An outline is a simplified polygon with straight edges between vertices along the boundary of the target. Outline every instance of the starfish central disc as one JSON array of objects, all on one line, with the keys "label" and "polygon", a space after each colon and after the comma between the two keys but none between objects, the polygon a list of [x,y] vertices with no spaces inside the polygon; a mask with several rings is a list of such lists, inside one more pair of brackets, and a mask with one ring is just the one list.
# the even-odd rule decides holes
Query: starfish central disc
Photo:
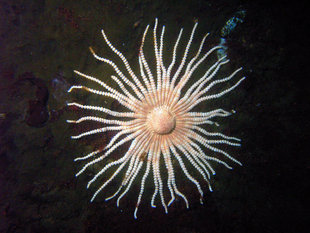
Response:
[{"label": "starfish central disc", "polygon": [[148,123],[152,130],[156,133],[162,135],[171,133],[174,130],[176,123],[175,117],[173,115],[167,108],[163,107],[158,107],[156,108],[155,108],[149,113],[148,118]]}]

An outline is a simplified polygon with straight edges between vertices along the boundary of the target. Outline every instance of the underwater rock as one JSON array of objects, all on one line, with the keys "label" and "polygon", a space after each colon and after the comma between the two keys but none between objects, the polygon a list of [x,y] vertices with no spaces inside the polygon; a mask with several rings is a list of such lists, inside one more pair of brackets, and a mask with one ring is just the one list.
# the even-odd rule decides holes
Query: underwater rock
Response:
[{"label": "underwater rock", "polygon": [[42,127],[46,123],[49,118],[49,113],[47,108],[46,105],[41,102],[37,100],[30,100],[29,102],[26,119],[26,123],[30,126],[35,127]]},{"label": "underwater rock", "polygon": [[47,103],[49,95],[48,89],[43,80],[36,77],[34,75],[32,72],[26,72],[19,76],[17,83],[18,82],[22,82],[26,81],[30,83],[33,88],[36,88],[35,95],[35,99],[32,99],[28,100],[28,106],[25,118],[26,123],[30,126],[35,127],[42,127],[47,122],[49,118],[49,114],[47,106]]}]

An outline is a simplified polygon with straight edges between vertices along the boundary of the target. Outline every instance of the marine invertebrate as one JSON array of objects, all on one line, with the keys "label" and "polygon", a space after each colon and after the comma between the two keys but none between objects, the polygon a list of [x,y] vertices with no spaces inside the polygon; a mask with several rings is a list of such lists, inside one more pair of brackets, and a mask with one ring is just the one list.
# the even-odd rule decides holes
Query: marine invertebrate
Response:
[{"label": "marine invertebrate", "polygon": [[[165,26],[162,27],[159,42],[157,35],[157,28],[158,22],[156,18],[153,30],[154,49],[156,64],[156,75],[153,74],[144,54],[143,48],[149,25],[145,30],[143,35],[138,58],[140,71],[139,78],[133,71],[124,55],[111,44],[103,30],[101,32],[106,43],[121,60],[126,68],[129,78],[125,75],[113,61],[99,56],[90,48],[91,52],[96,59],[110,65],[117,75],[110,76],[117,84],[120,90],[114,89],[101,80],[75,70],[74,72],[84,78],[99,84],[104,90],[93,89],[85,86],[72,86],[67,92],[79,89],[98,95],[115,99],[129,111],[125,112],[118,112],[100,106],[83,105],[75,102],[67,104],[82,109],[97,111],[115,117],[115,119],[108,119],[96,116],[85,116],[77,120],[68,120],[69,123],[80,123],[86,121],[92,121],[103,123],[103,127],[85,132],[71,138],[76,139],[86,136],[115,130],[117,133],[103,150],[96,150],[83,157],[76,158],[75,161],[88,161],[76,175],[80,175],[89,167],[101,161],[105,161],[116,149],[127,142],[131,141],[128,151],[119,159],[106,163],[88,183],[87,188],[110,169],[116,167],[111,176],[107,177],[104,182],[93,195],[91,201],[117,176],[124,170],[122,182],[114,194],[105,200],[118,196],[117,204],[128,191],[141,172],[140,187],[134,217],[137,218],[137,211],[144,192],[146,179],[153,173],[154,191],[151,200],[151,206],[155,207],[155,199],[158,195],[165,212],[169,212],[167,206],[171,205],[177,195],[183,199],[187,207],[189,206],[186,196],[178,189],[175,177],[175,169],[173,165],[173,159],[177,162],[185,177],[195,185],[201,197],[201,203],[203,196],[203,190],[198,179],[192,176],[189,167],[197,170],[212,191],[209,180],[215,172],[210,163],[215,162],[231,168],[226,162],[221,159],[207,155],[204,148],[214,152],[240,165],[242,164],[226,152],[213,145],[218,144],[225,144],[233,146],[240,146],[240,139],[227,136],[221,133],[208,131],[202,126],[215,124],[211,119],[217,117],[226,117],[232,114],[222,109],[211,109],[207,112],[190,112],[193,108],[202,102],[221,97],[238,86],[244,78],[239,79],[235,84],[216,94],[208,95],[208,91],[217,84],[229,81],[241,70],[241,67],[225,78],[215,79],[216,74],[223,65],[230,61],[224,57],[219,59],[191,86],[184,91],[186,85],[199,65],[204,62],[209,55],[222,47],[217,45],[203,55],[200,54],[208,34],[203,37],[197,52],[190,60],[186,61],[197,25],[194,25],[179,65],[176,67],[176,54],[183,30],[181,29],[174,46],[170,65],[166,67],[163,61],[163,53]],[[167,205],[164,193],[164,183],[166,183],[171,198]],[[160,161],[163,160],[167,173],[166,178],[161,174]]]}]

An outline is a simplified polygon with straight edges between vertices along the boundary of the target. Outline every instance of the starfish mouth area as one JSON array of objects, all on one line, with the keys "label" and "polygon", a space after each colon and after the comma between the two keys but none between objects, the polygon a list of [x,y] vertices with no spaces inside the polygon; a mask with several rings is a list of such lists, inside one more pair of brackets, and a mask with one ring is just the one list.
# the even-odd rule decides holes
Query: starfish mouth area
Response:
[{"label": "starfish mouth area", "polygon": [[164,106],[160,106],[155,108],[149,112],[147,119],[147,123],[150,129],[155,133],[161,135],[169,134],[174,130],[176,125],[176,121],[175,117],[171,112],[168,107]]}]

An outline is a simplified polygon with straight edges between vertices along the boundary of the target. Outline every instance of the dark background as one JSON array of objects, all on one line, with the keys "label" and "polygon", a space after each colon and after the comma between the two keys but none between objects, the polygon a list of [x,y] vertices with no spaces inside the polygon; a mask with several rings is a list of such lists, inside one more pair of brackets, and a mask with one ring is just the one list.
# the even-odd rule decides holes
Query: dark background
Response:
[{"label": "dark background", "polygon": [[[305,192],[308,185],[308,150],[302,150],[304,142],[309,142],[307,113],[309,96],[307,81],[309,77],[305,71],[309,68],[307,60],[308,40],[305,26],[308,21],[306,4],[296,1],[240,1],[234,0],[198,1],[167,1],[162,0],[104,1],[8,1],[0,0],[0,7],[0,232],[205,232],[306,232],[306,221],[309,217]],[[87,174],[77,179],[73,176],[81,164],[75,164],[72,159],[86,153],[102,141],[98,139],[74,141],[68,137],[75,133],[64,121],[75,114],[66,108],[66,103],[70,98],[66,92],[70,85],[79,83],[71,70],[78,69],[87,73],[103,71],[101,63],[94,61],[87,47],[92,46],[103,54],[109,51],[100,34],[100,29],[104,28],[112,43],[123,52],[131,64],[136,64],[140,40],[145,26],[154,22],[154,18],[158,16],[160,25],[166,25],[166,41],[173,41],[180,27],[184,27],[187,36],[195,20],[199,21],[196,43],[204,32],[212,33],[210,43],[216,43],[220,35],[220,30],[239,9],[247,11],[244,20],[227,38],[228,52],[233,68],[242,65],[246,81],[225,99],[225,105],[238,111],[229,121],[229,134],[243,139],[242,149],[232,152],[244,165],[231,171],[219,167],[214,182],[214,193],[206,192],[205,205],[200,205],[196,196],[189,198],[191,209],[185,209],[183,203],[171,206],[166,216],[161,207],[152,209],[147,198],[143,200],[146,204],[140,208],[138,220],[132,219],[136,197],[134,193],[127,196],[118,209],[115,205],[115,201],[105,202],[101,195],[95,203],[88,203],[94,190],[86,190]],[[81,94],[89,102],[97,100]],[[183,188],[191,193],[191,188]]]}]

